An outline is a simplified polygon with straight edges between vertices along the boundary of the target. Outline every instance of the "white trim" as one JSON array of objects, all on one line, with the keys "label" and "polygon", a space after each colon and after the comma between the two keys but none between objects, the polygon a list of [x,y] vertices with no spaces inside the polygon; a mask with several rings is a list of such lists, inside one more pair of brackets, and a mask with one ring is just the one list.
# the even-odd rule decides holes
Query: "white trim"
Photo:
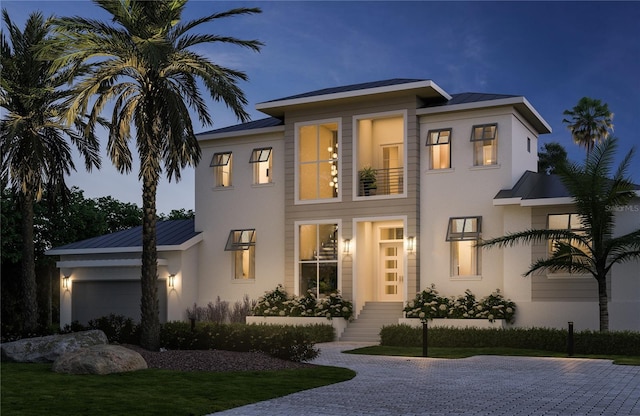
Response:
[{"label": "white trim", "polygon": [[493,199],[493,204],[494,206],[515,205],[521,205],[522,199],[521,197],[513,197],[511,198],[503,198]]},{"label": "white trim", "polygon": [[575,203],[573,197],[559,197],[555,198],[550,198],[528,199],[522,200],[521,206],[540,206],[563,205],[570,205]]},{"label": "white trim", "polygon": [[[126,267],[139,267],[143,264],[141,259],[109,259],[107,260],[78,260],[60,261],[56,262],[56,267],[61,268],[81,268]],[[166,259],[157,259],[157,266],[168,266],[168,260]]]},{"label": "white trim", "polygon": [[290,106],[300,105],[348,98],[363,97],[369,95],[381,94],[411,90],[416,89],[431,89],[441,96],[448,100],[452,97],[430,79],[421,81],[370,88],[353,90],[349,91],[326,94],[315,95],[297,98],[286,99],[266,102],[256,104],[256,109],[263,112],[270,114],[269,110]]},{"label": "white trim", "polygon": [[[45,255],[73,255],[96,254],[123,253],[142,253],[142,246],[134,246],[132,247],[117,247],[95,248],[73,249],[52,249],[45,252]],[[175,245],[157,246],[157,252],[180,251],[185,251],[196,244],[203,240],[203,233],[200,233],[179,245]]]}]

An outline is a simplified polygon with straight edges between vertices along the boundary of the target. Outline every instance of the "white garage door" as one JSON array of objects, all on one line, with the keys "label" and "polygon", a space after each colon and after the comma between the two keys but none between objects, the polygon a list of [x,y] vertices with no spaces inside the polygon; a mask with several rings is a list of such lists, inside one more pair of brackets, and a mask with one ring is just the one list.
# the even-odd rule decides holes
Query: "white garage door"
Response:
[{"label": "white garage door", "polygon": [[[136,322],[140,322],[140,310],[141,288],[139,281],[74,281],[73,285],[72,308],[72,319],[86,325],[89,320],[113,314],[126,316],[131,318]],[[163,280],[157,282],[160,316],[160,322],[165,324],[167,315],[167,295],[166,284]]]}]

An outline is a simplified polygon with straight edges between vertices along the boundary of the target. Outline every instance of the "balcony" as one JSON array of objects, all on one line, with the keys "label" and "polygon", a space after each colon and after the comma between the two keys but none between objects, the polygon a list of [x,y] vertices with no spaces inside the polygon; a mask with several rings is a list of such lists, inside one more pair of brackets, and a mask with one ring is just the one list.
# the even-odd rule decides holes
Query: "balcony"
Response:
[{"label": "balcony", "polygon": [[371,168],[359,171],[359,177],[358,196],[395,195],[403,193],[404,175],[404,170],[402,166],[397,168],[381,169],[373,169]]}]

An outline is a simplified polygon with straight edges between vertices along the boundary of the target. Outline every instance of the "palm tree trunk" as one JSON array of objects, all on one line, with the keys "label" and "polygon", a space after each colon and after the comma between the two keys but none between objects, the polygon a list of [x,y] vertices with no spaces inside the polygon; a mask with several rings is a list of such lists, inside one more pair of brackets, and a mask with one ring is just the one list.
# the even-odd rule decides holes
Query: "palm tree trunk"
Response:
[{"label": "palm tree trunk", "polygon": [[152,178],[143,177],[143,210],[142,241],[141,302],[141,346],[146,349],[154,351],[159,350],[159,338],[160,330],[158,297],[156,284],[158,279],[157,268],[156,197],[158,178],[158,174],[151,174]]},{"label": "palm tree trunk", "polygon": [[609,328],[608,300],[607,295],[607,290],[606,275],[602,277],[597,279],[598,283],[599,307],[599,322],[600,332],[608,332]]},{"label": "palm tree trunk", "polygon": [[34,220],[34,209],[33,205],[34,199],[32,190],[29,188],[21,195],[20,199],[22,206],[22,249],[21,272],[21,287],[23,307],[23,331],[28,332],[37,330],[38,325],[38,309],[36,283],[35,262],[33,230]]}]

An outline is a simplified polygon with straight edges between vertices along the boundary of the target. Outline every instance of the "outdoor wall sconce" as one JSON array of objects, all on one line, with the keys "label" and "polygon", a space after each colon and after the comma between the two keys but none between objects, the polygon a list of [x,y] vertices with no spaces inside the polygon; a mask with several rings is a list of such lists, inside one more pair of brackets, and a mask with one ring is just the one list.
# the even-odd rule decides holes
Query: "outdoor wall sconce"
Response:
[{"label": "outdoor wall sconce", "polygon": [[344,240],[343,253],[346,254],[350,254],[350,239],[346,239]]},{"label": "outdoor wall sconce", "polygon": [[407,250],[409,253],[413,253],[415,250],[415,237],[413,236],[409,236],[407,242]]},{"label": "outdoor wall sconce", "polygon": [[69,289],[69,282],[70,276],[63,276],[62,283],[62,287],[65,289]]},{"label": "outdoor wall sconce", "polygon": [[175,274],[170,274],[168,277],[168,285],[170,288],[174,288],[175,286]]}]

